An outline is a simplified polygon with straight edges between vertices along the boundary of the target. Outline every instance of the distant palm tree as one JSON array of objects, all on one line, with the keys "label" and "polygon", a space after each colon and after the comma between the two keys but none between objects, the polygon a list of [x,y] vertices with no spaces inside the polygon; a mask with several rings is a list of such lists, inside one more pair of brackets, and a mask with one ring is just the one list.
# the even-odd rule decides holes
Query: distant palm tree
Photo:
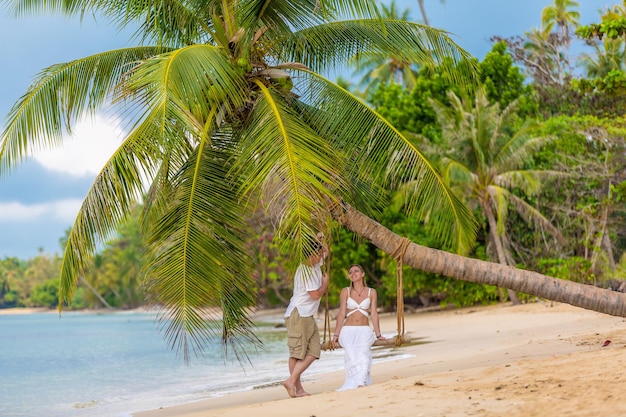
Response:
[{"label": "distant palm tree", "polygon": [[625,69],[626,51],[624,47],[624,40],[620,38],[614,39],[604,37],[602,41],[602,48],[598,44],[594,44],[596,50],[594,55],[585,53],[580,56],[580,63],[585,68],[587,77],[605,77],[612,71]]},{"label": "distant palm tree", "polygon": [[569,52],[571,44],[571,29],[575,29],[579,25],[580,13],[576,10],[571,9],[579,7],[579,3],[574,0],[554,0],[554,4],[546,7],[542,10],[542,23],[543,27],[550,31],[556,26],[560,35],[562,49],[558,49],[563,58],[563,62],[559,61],[559,78],[562,84],[565,70],[571,73],[571,65],[569,56]]},{"label": "distant palm tree", "polygon": [[[469,203],[479,208],[487,220],[486,234],[491,242],[495,257],[501,265],[515,265],[511,253],[507,250],[509,238],[505,226],[509,208],[513,209],[526,219],[555,236],[562,237],[560,233],[544,216],[528,203],[514,194],[511,190],[518,189],[530,197],[541,191],[542,179],[557,174],[552,171],[537,171],[522,168],[524,161],[551,139],[547,137],[535,137],[530,134],[529,124],[510,134],[509,130],[516,102],[513,102],[501,111],[498,103],[490,105],[484,90],[480,89],[477,93],[473,103],[461,99],[453,93],[449,93],[449,106],[431,99],[438,121],[442,128],[443,145],[438,147],[442,174],[453,189],[466,198]],[[512,301],[519,302],[514,292],[509,292]]]},{"label": "distant palm tree", "polygon": [[574,8],[581,6],[576,0],[554,0],[554,4],[550,6],[546,6],[542,11],[542,25],[547,28],[552,28],[555,24],[559,29],[563,37],[563,38],[570,39],[570,29],[574,29],[579,25],[580,13],[576,10],[570,10]]},{"label": "distant palm tree", "polygon": [[[380,84],[394,83],[403,85],[407,89],[411,91],[415,84],[417,75],[417,67],[414,63],[402,58],[402,52],[398,51],[387,56],[382,56],[375,51],[366,51],[353,57],[349,62],[349,66],[357,67],[352,76],[357,76],[363,74],[359,82],[360,87],[363,88],[363,97],[367,98],[371,92]],[[406,9],[400,13],[394,0],[388,5],[382,5],[381,14],[383,18],[391,20],[409,21],[409,10]]]},{"label": "distant palm tree", "polygon": [[[616,38],[605,36],[602,40],[594,43],[595,51],[595,55],[585,54],[581,55],[580,61],[586,70],[589,77],[604,77],[614,70],[624,70],[626,62],[626,50],[623,38]],[[626,18],[626,1],[622,1],[622,5],[614,5],[606,9],[606,13],[602,16],[603,20],[621,19]]]}]

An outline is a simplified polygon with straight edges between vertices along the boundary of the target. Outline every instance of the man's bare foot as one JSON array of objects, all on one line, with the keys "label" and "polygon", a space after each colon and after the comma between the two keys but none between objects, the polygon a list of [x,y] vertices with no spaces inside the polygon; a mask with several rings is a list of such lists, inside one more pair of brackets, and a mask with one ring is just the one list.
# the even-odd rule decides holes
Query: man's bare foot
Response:
[{"label": "man's bare foot", "polygon": [[288,393],[290,397],[297,397],[296,389],[294,384],[289,384],[286,380],[281,384],[284,386]]},{"label": "man's bare foot", "polygon": [[311,394],[303,390],[299,391],[296,394],[297,397],[301,397],[310,396]]}]

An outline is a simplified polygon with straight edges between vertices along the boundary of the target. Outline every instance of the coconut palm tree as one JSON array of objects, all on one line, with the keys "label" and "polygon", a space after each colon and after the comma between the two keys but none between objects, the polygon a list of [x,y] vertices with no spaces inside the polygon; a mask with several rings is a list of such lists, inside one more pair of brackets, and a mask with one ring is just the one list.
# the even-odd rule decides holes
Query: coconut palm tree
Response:
[{"label": "coconut palm tree", "polygon": [[556,24],[564,39],[570,39],[570,29],[574,29],[579,25],[580,15],[578,11],[572,9],[581,6],[576,0],[554,0],[554,4],[550,6],[546,6],[542,11],[542,25],[547,28],[552,28]]},{"label": "coconut palm tree", "polygon": [[[146,280],[152,301],[162,307],[161,317],[167,339],[187,356],[190,349],[203,349],[217,335],[229,347],[252,336],[246,308],[253,299],[253,276],[247,270],[246,215],[260,204],[270,208],[277,226],[277,237],[296,263],[314,242],[329,216],[386,251],[392,252],[402,238],[379,226],[371,217],[387,192],[410,180],[415,186],[408,206],[434,226],[434,230],[449,247],[468,248],[474,238],[475,223],[466,207],[456,198],[421,153],[384,120],[355,97],[318,73],[343,63],[357,52],[378,49],[382,55],[400,49],[410,61],[429,66],[448,56],[453,65],[470,57],[439,31],[418,24],[380,20],[372,1],[162,1],[154,4],[140,1],[13,1],[15,12],[58,10],[70,15],[94,13],[122,25],[139,23],[145,45],[111,51],[52,66],[43,71],[11,111],[0,140],[0,175],[5,175],[33,150],[56,146],[79,117],[112,104],[130,121],[129,133],[97,177],[82,206],[66,241],[60,284],[60,299],[70,303],[79,276],[100,242],[108,238],[140,200],[144,202],[143,224],[148,252]],[[410,244],[402,259],[409,265],[455,278],[501,286],[609,314],[626,315],[625,295],[571,283]],[[336,16],[353,16],[358,18],[339,21]],[[209,318],[222,319],[218,328]]]},{"label": "coconut palm tree", "polygon": [[[509,208],[513,209],[524,218],[557,237],[563,237],[540,212],[512,192],[515,188],[530,196],[536,195],[540,191],[543,178],[559,174],[552,171],[539,171],[522,168],[523,162],[551,138],[531,136],[529,123],[513,133],[509,132],[513,123],[515,100],[501,111],[499,103],[490,104],[483,89],[478,89],[474,100],[462,100],[452,92],[448,94],[450,106],[434,100],[431,102],[442,130],[444,145],[438,147],[442,174],[447,183],[468,201],[471,206],[476,206],[487,220],[485,233],[491,243],[493,258],[502,265],[515,265],[512,255],[507,248],[510,237],[506,231],[506,221]],[[518,297],[510,290],[509,295],[514,304],[519,303]]]},{"label": "coconut palm tree", "polygon": [[623,71],[626,61],[626,52],[623,39],[613,39],[606,37],[602,40],[602,48],[598,44],[594,44],[595,50],[595,54],[591,54],[585,53],[581,55],[579,59],[581,64],[585,70],[588,77],[597,77],[601,78],[606,76],[613,71]]},{"label": "coconut palm tree", "polygon": [[421,153],[408,140],[359,99],[321,75],[360,53],[376,51],[386,57],[393,51],[402,60],[432,66],[469,60],[470,56],[449,39],[445,32],[411,22],[381,19],[374,0],[304,0],[296,2],[257,0],[199,0],[148,2],[133,0],[92,0],[35,1],[6,0],[16,14],[51,10],[73,16],[91,13],[108,18],[121,26],[138,25],[141,45],[102,53],[45,68],[10,112],[0,143],[0,174],[5,174],[33,150],[60,144],[77,119],[112,105],[127,123],[127,136],[96,178],[81,207],[66,242],[61,273],[59,307],[71,302],[79,278],[96,250],[131,213],[137,202],[143,202],[142,226],[147,248],[145,275],[149,301],[162,308],[159,317],[169,343],[186,356],[218,337],[238,354],[239,341],[256,340],[246,311],[256,297],[245,244],[249,229],[244,219],[260,204],[274,217],[277,239],[296,265],[329,224],[329,208],[344,201],[368,213],[376,213],[384,196],[403,181],[417,179],[411,205],[417,215],[432,220],[435,232],[448,247],[467,248],[473,237],[475,222],[467,208],[454,196]]},{"label": "coconut palm tree", "polygon": [[546,7],[542,10],[542,26],[551,32],[555,25],[558,30],[560,42],[559,55],[560,59],[558,60],[559,68],[559,79],[562,83],[565,77],[564,72],[568,71],[571,75],[571,68],[569,55],[569,51],[571,44],[571,36],[570,31],[579,25],[580,13],[573,8],[579,7],[579,3],[574,0],[554,0],[554,4]]}]

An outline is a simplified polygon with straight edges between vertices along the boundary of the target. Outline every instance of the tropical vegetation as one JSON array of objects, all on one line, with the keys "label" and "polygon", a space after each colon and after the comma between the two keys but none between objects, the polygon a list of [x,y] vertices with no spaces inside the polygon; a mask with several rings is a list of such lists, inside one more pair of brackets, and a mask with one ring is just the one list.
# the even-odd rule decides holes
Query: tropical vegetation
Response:
[{"label": "tropical vegetation", "polygon": [[401,59],[429,67],[469,59],[469,55],[453,43],[443,31],[410,22],[382,18],[372,0],[284,2],[250,1],[206,1],[170,2],[167,8],[143,2],[9,2],[17,12],[57,9],[72,16],[89,10],[111,18],[123,26],[138,21],[147,45],[110,51],[46,68],[10,112],[0,151],[0,169],[4,172],[25,157],[31,148],[55,146],[76,120],[106,106],[115,106],[127,120],[129,133],[94,182],[67,237],[60,274],[59,307],[72,302],[77,284],[92,262],[98,242],[112,235],[139,201],[144,205],[140,222],[144,236],[143,274],[149,302],[162,308],[161,315],[171,345],[183,350],[186,359],[191,349],[202,349],[211,335],[219,334],[234,349],[241,337],[254,339],[246,309],[254,304],[256,295],[247,242],[252,233],[244,219],[262,206],[274,222],[276,243],[292,265],[298,263],[321,231],[330,237],[329,207],[346,202],[370,214],[382,208],[390,190],[405,181],[420,178],[419,186],[409,191],[411,210],[420,218],[432,217],[431,230],[447,248],[465,250],[475,229],[472,216],[419,151],[391,125],[357,97],[319,74],[356,55],[393,52]]},{"label": "tropical vegetation", "polygon": [[[387,11],[400,19],[385,19],[372,1],[239,2],[205,1],[176,3],[159,10],[141,2],[12,2],[18,12],[46,10],[45,5],[71,15],[90,10],[121,23],[140,22],[143,45],[48,67],[12,111],[0,145],[0,174],[17,164],[32,146],[53,146],[80,115],[111,105],[121,110],[130,125],[129,135],[96,180],[64,242],[62,259],[45,255],[26,261],[10,258],[0,263],[0,306],[103,305],[128,308],[140,305],[144,297],[162,309],[169,343],[183,349],[203,348],[206,334],[218,333],[235,346],[239,337],[251,337],[248,307],[284,305],[289,297],[290,272],[321,229],[330,248],[330,305],[335,304],[349,264],[362,263],[385,308],[394,308],[397,260],[404,261],[404,296],[408,306],[454,303],[459,306],[499,301],[498,287],[520,294],[522,300],[541,297],[623,316],[626,261],[626,152],[623,104],[623,60],[617,52],[623,31],[610,32],[615,45],[596,38],[621,22],[618,7],[606,11],[600,26],[578,27],[576,2],[556,0],[543,11],[541,28],[512,39],[494,37],[493,50],[480,62],[464,53],[442,31],[409,21],[405,13]],[[414,85],[396,82],[371,64],[369,78],[381,77],[363,103],[360,87],[336,85],[322,73],[361,55],[381,64],[397,58],[418,68]],[[612,62],[609,70],[596,70],[586,57],[583,76],[573,76],[576,63],[569,54],[574,29],[592,43],[599,63]],[[217,329],[209,319],[207,307],[220,307],[224,319]],[[548,178],[534,173],[557,173]]]}]

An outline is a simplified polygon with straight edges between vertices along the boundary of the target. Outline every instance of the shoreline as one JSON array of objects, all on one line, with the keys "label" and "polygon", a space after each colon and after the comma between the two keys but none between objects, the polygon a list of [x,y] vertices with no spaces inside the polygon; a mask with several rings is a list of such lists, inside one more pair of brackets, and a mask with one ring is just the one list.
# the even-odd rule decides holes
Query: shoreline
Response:
[{"label": "shoreline", "polygon": [[19,308],[10,308],[0,309],[0,315],[14,315],[31,314],[35,314],[48,313],[57,312],[57,309],[51,309],[43,307],[31,308],[21,307]]},{"label": "shoreline", "polygon": [[[313,396],[290,399],[281,384],[269,384],[249,391],[237,392],[176,406],[133,412],[133,417],[234,417],[252,414],[256,417],[311,416],[337,417],[356,414],[361,417],[385,414],[392,416],[460,417],[469,415],[539,417],[549,410],[552,415],[584,416],[626,414],[626,406],[621,399],[621,388],[626,381],[626,371],[623,365],[626,358],[626,320],[563,304],[549,302],[518,305],[502,304],[493,306],[411,313],[405,314],[405,330],[414,343],[395,348],[413,356],[407,358],[374,363],[372,371],[373,385],[340,393],[335,391],[343,383],[344,371],[302,376],[304,386]],[[380,316],[383,334],[395,334],[396,314],[385,313]],[[287,376],[287,369],[277,369],[277,379]]]}]

